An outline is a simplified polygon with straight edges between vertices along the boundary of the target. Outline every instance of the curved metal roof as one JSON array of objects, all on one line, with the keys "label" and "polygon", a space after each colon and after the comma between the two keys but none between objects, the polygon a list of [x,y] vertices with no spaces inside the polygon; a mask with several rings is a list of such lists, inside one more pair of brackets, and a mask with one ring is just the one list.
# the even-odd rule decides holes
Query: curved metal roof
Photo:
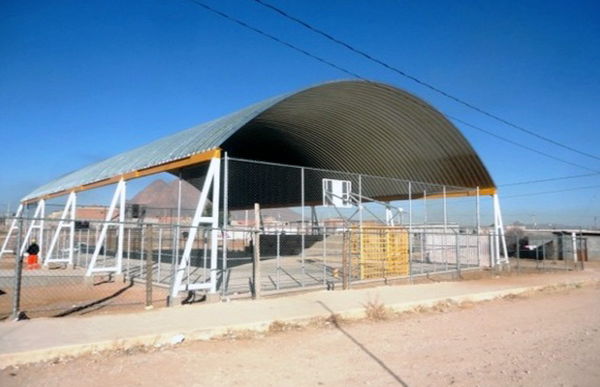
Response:
[{"label": "curved metal roof", "polygon": [[28,201],[142,170],[179,160],[220,147],[234,157],[371,175],[462,187],[494,188],[494,183],[480,159],[461,133],[442,114],[420,99],[402,90],[385,84],[361,81],[338,81],[319,85],[296,92],[274,97],[213,121],[183,131],[68,174],[40,187],[21,200]]}]

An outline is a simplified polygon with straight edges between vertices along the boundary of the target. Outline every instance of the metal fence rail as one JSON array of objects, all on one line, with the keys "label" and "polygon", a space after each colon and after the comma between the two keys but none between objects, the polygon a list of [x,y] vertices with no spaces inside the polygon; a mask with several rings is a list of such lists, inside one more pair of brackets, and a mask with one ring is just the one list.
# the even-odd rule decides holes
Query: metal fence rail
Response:
[{"label": "metal fence rail", "polygon": [[[198,200],[201,209],[182,208],[180,183],[176,209],[125,204],[125,181],[118,183],[110,208],[95,206],[76,211],[74,193],[70,194],[66,205],[38,202],[36,206],[21,206],[18,219],[5,218],[0,231],[12,232],[0,254],[0,319],[8,319],[23,311],[28,317],[84,314],[125,307],[160,306],[179,301],[191,302],[202,298],[195,295],[238,297],[313,288],[344,289],[367,282],[417,278],[435,273],[459,273],[465,270],[494,267],[501,262],[499,250],[508,250],[516,270],[573,270],[582,261],[585,241],[581,236],[558,236],[552,240],[530,241],[527,252],[519,239],[505,248],[500,246],[502,227],[497,196],[493,196],[495,221],[493,227],[481,228],[480,189],[455,187],[360,174],[229,158],[225,155],[224,160],[212,159],[204,175],[193,179],[203,187]],[[33,262],[20,248],[30,244],[36,238],[41,249],[40,262]],[[84,218],[95,210],[97,217]]]},{"label": "metal fence rail", "polygon": [[[314,288],[337,289],[359,285],[366,282],[416,278],[434,273],[456,272],[490,267],[492,262],[491,246],[496,236],[488,232],[480,234],[462,232],[458,229],[415,225],[411,230],[403,226],[327,227],[263,228],[230,225],[219,229],[218,245],[212,246],[210,236],[213,228],[199,226],[182,282],[188,285],[209,282],[211,270],[210,259],[212,249],[218,250],[217,279],[217,293],[226,297],[251,295],[253,291],[253,275],[256,265],[260,265],[260,290],[265,293]],[[5,253],[0,260],[0,319],[10,319],[15,312],[23,313],[28,317],[77,315],[124,308],[165,305],[182,255],[185,240],[190,231],[190,225],[135,223],[124,223],[124,244],[122,274],[102,273],[86,276],[102,222],[95,222],[84,228],[75,230],[73,264],[55,263],[44,265],[44,252],[40,256],[42,268],[28,268],[26,257],[16,258],[17,240],[11,240],[13,253]],[[582,237],[558,236],[554,238],[528,242],[538,247],[526,255],[518,238],[508,241],[512,270],[519,272],[535,270],[577,270],[583,265],[580,252],[583,241]],[[115,263],[118,224],[112,222],[97,262],[97,267],[112,267]],[[61,235],[54,253],[66,257],[69,252],[68,235]],[[59,223],[54,219],[45,219],[44,238],[50,238]],[[191,292],[183,298],[191,301],[199,298],[194,296]],[[260,251],[255,251],[254,241],[258,236]],[[30,219],[23,219],[23,229]],[[253,260],[257,252],[258,261]]]}]

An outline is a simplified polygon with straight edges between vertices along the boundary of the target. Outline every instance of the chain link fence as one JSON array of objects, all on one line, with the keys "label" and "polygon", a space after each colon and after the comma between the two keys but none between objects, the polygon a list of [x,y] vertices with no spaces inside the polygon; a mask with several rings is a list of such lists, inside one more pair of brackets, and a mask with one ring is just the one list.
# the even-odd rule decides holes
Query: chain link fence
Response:
[{"label": "chain link fence", "polygon": [[[179,274],[183,288],[194,289],[197,284],[211,284],[222,297],[239,297],[311,289],[339,289],[376,281],[410,280],[423,276],[494,267],[498,237],[491,228],[480,227],[480,201],[474,190],[356,174],[233,159],[224,159],[221,202],[210,204],[219,206],[219,225],[217,229],[203,225],[198,227],[193,241],[188,241],[195,209],[157,208],[127,206],[125,222],[103,221],[107,208],[96,207],[97,216],[79,216],[73,226],[59,228],[61,207],[48,207],[45,218],[33,219],[30,211],[18,218],[4,218],[0,238],[4,242],[7,231],[12,233],[0,258],[0,320],[10,319],[18,312],[21,318],[46,316],[57,317],[165,306]],[[524,238],[520,235],[507,235],[507,248],[513,271],[582,269],[587,243],[583,236],[570,234]],[[41,250],[37,262],[24,253],[35,238]],[[206,291],[188,291],[182,302],[190,303],[202,300]],[[181,262],[187,244],[190,258]],[[117,260],[121,239],[122,243],[122,262]],[[210,260],[215,250],[217,259],[214,266]],[[104,229],[107,235],[99,246]]]},{"label": "chain link fence", "polygon": [[[210,280],[212,248],[218,249],[217,292],[226,297],[247,297],[253,293],[254,252],[255,236],[259,238],[259,256],[261,291],[265,294],[304,289],[338,289],[375,281],[386,281],[489,267],[492,259],[491,246],[496,236],[490,233],[476,234],[422,227],[409,230],[402,226],[328,227],[322,226],[293,231],[229,226],[227,230],[219,229],[218,246],[211,246],[211,228],[200,227],[193,243],[189,261],[184,268],[183,285],[205,283]],[[20,317],[56,317],[137,309],[152,305],[156,307],[165,306],[190,228],[186,225],[129,224],[125,224],[122,274],[104,273],[86,276],[95,250],[100,227],[93,223],[89,228],[76,230],[72,265],[65,263],[44,264],[44,254],[39,254],[37,263],[29,263],[26,253],[20,263],[16,258],[16,237],[12,238],[10,251],[4,253],[0,261],[0,319],[9,319],[15,310],[25,314]],[[583,268],[585,237],[563,236],[528,241],[529,245],[524,245],[522,240],[507,240],[512,270],[519,272],[538,270],[575,270]],[[117,225],[108,231],[104,246],[98,250],[96,269],[115,267],[117,247]],[[65,258],[69,255],[68,242],[57,243],[56,255]],[[52,234],[56,221],[45,220],[45,234]],[[183,302],[193,302],[203,298],[190,291]],[[67,231],[61,238],[68,239]],[[34,234],[30,239],[39,238]]]}]

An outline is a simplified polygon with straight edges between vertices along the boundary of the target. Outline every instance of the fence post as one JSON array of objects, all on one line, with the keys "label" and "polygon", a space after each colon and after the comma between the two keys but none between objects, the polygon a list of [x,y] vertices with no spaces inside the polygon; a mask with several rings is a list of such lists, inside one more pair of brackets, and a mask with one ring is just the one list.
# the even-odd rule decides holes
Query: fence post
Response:
[{"label": "fence post", "polygon": [[543,257],[542,255],[543,265],[543,269],[545,272],[546,268],[546,247],[545,238],[546,237],[542,236],[542,251]]},{"label": "fence post", "polygon": [[253,239],[253,268],[252,291],[252,298],[256,300],[260,299],[261,289],[261,278],[260,255],[260,207],[258,203],[255,203],[254,207],[255,211],[255,217]]},{"label": "fence post", "polygon": [[13,319],[16,320],[19,318],[20,310],[21,287],[22,275],[22,257],[20,253],[20,249],[22,241],[22,228],[23,224],[22,211],[18,217],[18,223],[19,225],[17,237],[17,244],[14,250],[15,260],[15,274],[14,283],[13,306]]},{"label": "fence post", "polygon": [[516,242],[516,251],[517,265],[518,273],[520,276],[520,241],[518,233],[516,236],[515,234]]},{"label": "fence post", "polygon": [[481,265],[481,255],[480,257],[481,251],[481,237],[480,214],[480,192],[479,187],[477,187],[476,194],[476,219],[477,241],[477,266],[480,267]]},{"label": "fence post", "polygon": [[281,267],[280,263],[281,247],[281,231],[277,230],[277,234],[276,236],[277,238],[276,243],[277,241],[276,249],[277,247],[276,258],[276,289],[280,291],[280,275]]},{"label": "fence post", "polygon": [[153,273],[153,230],[152,225],[149,224],[145,226],[146,230],[146,241],[145,245],[146,249],[146,308],[148,309],[152,308],[152,291],[153,283],[152,285]]},{"label": "fence post", "polygon": [[348,284],[349,280],[349,254],[351,239],[350,235],[350,231],[344,231],[343,235],[342,268],[342,287],[345,291],[349,288]]},{"label": "fence post", "polygon": [[228,206],[229,190],[229,162],[228,153],[224,151],[223,170],[223,217],[222,226],[223,224],[222,233],[222,259],[221,282],[221,293],[224,298],[227,293],[226,284],[227,286],[228,254],[228,236],[229,216],[228,212],[229,210]]},{"label": "fence post", "polygon": [[461,274],[461,269],[460,264],[461,266],[460,259],[460,249],[459,234],[455,232],[455,251],[456,257],[457,273],[460,280]]},{"label": "fence post", "polygon": [[305,251],[306,245],[305,236],[306,232],[305,223],[305,169],[301,167],[301,223],[302,221],[301,230],[301,273],[302,275],[301,280],[301,284],[303,288],[305,285],[306,274],[305,261]]},{"label": "fence post", "polygon": [[581,255],[580,264],[581,265],[580,269],[583,270],[584,270],[584,260],[587,256],[587,249],[585,252],[585,256],[584,253],[583,246],[584,248],[583,241],[583,236],[582,229],[580,226],[580,233],[579,250],[581,251]]},{"label": "fence post", "polygon": [[409,207],[409,224],[408,237],[408,241],[409,253],[408,251],[409,259],[408,267],[409,273],[409,280],[412,285],[413,281],[413,251],[412,218],[413,214],[412,203],[412,186],[411,182],[408,183]]}]

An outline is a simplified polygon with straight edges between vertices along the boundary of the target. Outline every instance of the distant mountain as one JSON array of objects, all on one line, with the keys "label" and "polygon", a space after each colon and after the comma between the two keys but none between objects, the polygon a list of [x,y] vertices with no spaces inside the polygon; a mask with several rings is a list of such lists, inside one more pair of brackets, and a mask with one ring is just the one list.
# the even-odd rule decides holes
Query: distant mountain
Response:
[{"label": "distant mountain", "polygon": [[[176,179],[168,183],[161,179],[157,179],[150,184],[131,199],[127,204],[138,204],[146,206],[146,216],[174,216],[174,212],[177,207],[178,189],[178,180]],[[182,198],[181,202],[182,214],[184,216],[192,217],[197,206],[201,192],[189,183],[182,181]],[[265,209],[261,210],[263,219],[270,218],[276,221],[287,222],[300,221],[301,217],[301,213],[285,208],[279,208],[277,209]],[[231,220],[242,221],[246,219],[246,211],[231,211],[229,217]],[[248,219],[252,223],[254,219],[254,209],[248,210]],[[307,209],[305,216],[310,220],[310,211]]]},{"label": "distant mountain", "polygon": [[[137,204],[144,205],[149,209],[155,208],[160,209],[176,209],[178,201],[178,180],[176,179],[168,183],[161,179],[157,179],[136,195],[127,203],[131,204]],[[200,196],[201,191],[197,189],[189,183],[182,181],[181,194],[181,207],[185,210],[195,210]]]}]

